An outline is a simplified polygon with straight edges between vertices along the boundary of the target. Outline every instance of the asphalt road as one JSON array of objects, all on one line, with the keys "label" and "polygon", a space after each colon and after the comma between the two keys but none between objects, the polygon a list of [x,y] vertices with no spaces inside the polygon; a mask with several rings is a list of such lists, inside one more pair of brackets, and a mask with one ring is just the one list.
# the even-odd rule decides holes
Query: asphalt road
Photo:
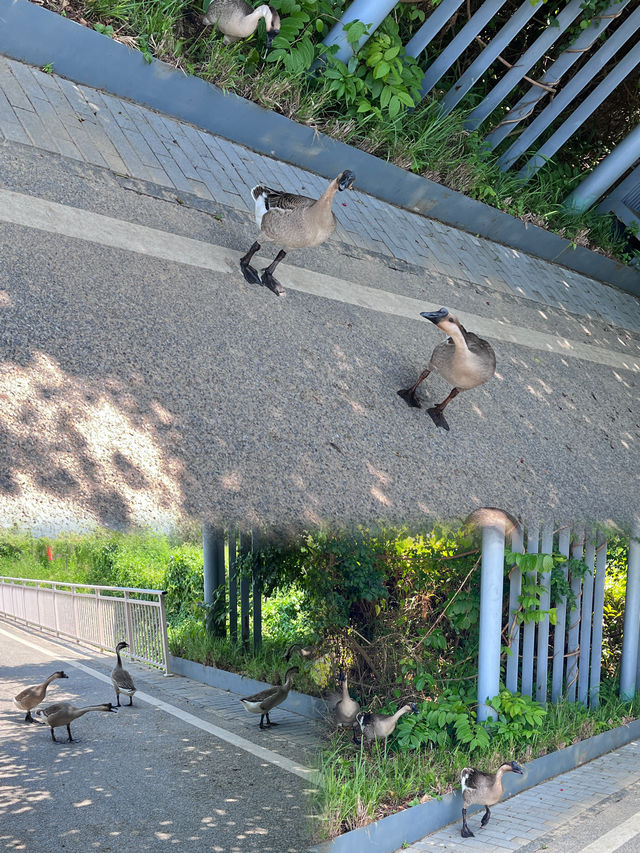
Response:
[{"label": "asphalt road", "polygon": [[[91,712],[71,724],[73,743],[67,743],[66,729],[56,729],[57,744],[51,740],[49,727],[23,723],[24,714],[13,707],[12,698],[24,687],[41,682],[51,673],[63,667],[70,678],[54,682],[42,706],[63,700],[81,706],[113,701],[113,688],[79,668],[66,666],[64,649],[61,660],[44,653],[53,648],[44,638],[36,641],[42,652],[7,635],[16,632],[11,627],[0,634],[0,848],[38,853],[45,851],[121,851],[194,850],[221,853],[299,853],[307,848],[310,829],[309,810],[304,791],[310,787],[303,780],[152,705],[135,695],[133,707],[121,707],[116,714]],[[157,698],[175,704],[173,696],[156,687]]]},{"label": "asphalt road", "polygon": [[[14,144],[0,143],[0,189],[14,191],[21,216],[0,212],[0,523],[55,527],[140,524],[165,527],[184,517],[274,525],[383,520],[406,522],[462,517],[480,505],[500,506],[526,518],[628,522],[639,510],[640,460],[640,340],[638,336],[502,293],[442,278],[336,242],[291,253],[279,269],[286,298],[244,282],[236,261],[256,237],[251,217],[139,183]],[[436,429],[425,410],[410,410],[395,392],[415,381],[442,335],[418,313],[442,305],[461,313],[468,329],[489,338],[497,353],[497,375],[486,385],[457,397],[447,411],[451,432]],[[422,390],[423,401],[441,401],[450,390],[440,377],[431,377]],[[67,224],[68,207],[86,211],[75,224]],[[42,211],[30,197],[60,204]],[[268,261],[277,250],[266,244],[261,255]]]}]

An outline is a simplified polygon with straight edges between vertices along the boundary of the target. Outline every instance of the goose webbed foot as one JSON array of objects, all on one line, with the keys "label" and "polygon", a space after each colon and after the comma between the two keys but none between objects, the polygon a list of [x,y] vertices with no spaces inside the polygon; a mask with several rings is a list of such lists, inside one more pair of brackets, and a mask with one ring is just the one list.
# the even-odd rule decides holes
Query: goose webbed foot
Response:
[{"label": "goose webbed foot", "polygon": [[474,837],[474,833],[470,830],[466,822],[464,822],[461,831],[461,836],[466,838],[470,837]]},{"label": "goose webbed foot", "polygon": [[285,294],[286,292],[282,285],[277,281],[269,270],[265,269],[262,274],[260,282],[269,289],[279,296]]},{"label": "goose webbed foot", "polygon": [[245,279],[248,283],[253,284],[261,285],[262,283],[260,276],[257,270],[249,263],[244,263],[241,259],[240,264],[242,273]]},{"label": "goose webbed foot", "polygon": [[30,711],[28,711],[24,719],[25,724],[26,723],[35,723],[36,721],[32,716]]},{"label": "goose webbed foot", "polygon": [[402,389],[397,391],[397,394],[405,400],[410,407],[421,408],[421,404],[418,400],[415,391],[412,389]]},{"label": "goose webbed foot", "polygon": [[486,811],[481,821],[481,826],[484,827],[489,821],[491,814],[489,807],[485,806]]},{"label": "goose webbed foot", "polygon": [[438,406],[427,409],[428,413],[436,426],[448,431],[450,430],[450,428],[447,421],[442,413],[442,410]]}]

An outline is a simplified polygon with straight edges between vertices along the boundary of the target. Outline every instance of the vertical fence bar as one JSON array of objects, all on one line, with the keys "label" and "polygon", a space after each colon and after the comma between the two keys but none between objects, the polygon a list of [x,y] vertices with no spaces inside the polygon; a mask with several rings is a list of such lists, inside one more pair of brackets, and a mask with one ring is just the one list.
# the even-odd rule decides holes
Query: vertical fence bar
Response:
[{"label": "vertical fence bar", "polygon": [[203,565],[204,587],[204,598],[205,604],[213,604],[217,577],[216,564],[217,552],[215,538],[215,530],[211,524],[205,522],[202,529],[203,543]]},{"label": "vertical fence bar", "polygon": [[407,44],[405,50],[407,55],[416,58],[421,54],[432,40],[462,4],[463,0],[443,0],[428,17],[425,22],[413,36]]},{"label": "vertical fence bar", "polygon": [[640,524],[636,523],[632,529],[629,550],[625,603],[620,685],[620,695],[622,700],[629,701],[633,699],[636,689],[638,650],[638,643],[640,631]]},{"label": "vertical fence bar", "polygon": [[56,585],[54,582],[52,585],[53,606],[54,612],[54,616],[55,632],[58,637],[59,635],[59,621],[56,590]]},{"label": "vertical fence bar", "polygon": [[[240,584],[241,614],[241,640],[243,648],[247,649],[249,642],[249,604],[250,582],[249,577],[243,573]],[[240,553],[244,560],[251,551],[251,533],[245,531],[241,533],[240,544]]]},{"label": "vertical fence bar", "polygon": [[80,632],[78,616],[78,602],[76,594],[76,588],[75,584],[72,588],[72,601],[74,620],[74,634],[77,640],[80,636]]},{"label": "vertical fence bar", "polygon": [[[549,615],[544,615],[538,625],[536,676],[536,701],[544,704],[547,700],[548,678],[549,636],[550,628]],[[547,612],[550,608],[550,593],[551,571],[541,572],[540,585],[543,590],[540,597],[540,609]],[[541,538],[541,553],[548,555],[553,552],[553,526],[549,523],[543,526]]]},{"label": "vertical fence bar", "polygon": [[102,606],[100,592],[96,587],[94,590],[95,594],[96,602],[98,624],[99,630],[100,645],[103,649],[105,646],[104,634],[103,617]]},{"label": "vertical fence bar", "polygon": [[[262,643],[262,616],[261,605],[262,587],[260,579],[254,575],[252,587],[253,619],[253,639],[254,653],[258,652]],[[253,545],[254,551],[259,551],[261,544],[261,536],[258,530],[254,528],[253,535]]]},{"label": "vertical fence bar", "polygon": [[358,44],[358,50],[363,45],[392,10],[396,4],[396,0],[354,0],[335,25],[324,40],[326,46],[339,45],[335,56],[346,64],[353,54],[353,48],[348,41],[344,26],[356,20],[368,25],[368,33],[362,36]]},{"label": "vertical fence bar", "polygon": [[124,596],[125,618],[125,623],[127,640],[130,650],[130,655],[136,651],[134,644],[134,637],[132,627],[131,613],[129,597],[129,592],[125,590]]},{"label": "vertical fence bar", "polygon": [[[554,644],[552,675],[552,691],[551,700],[555,703],[559,702],[562,696],[564,665],[566,618],[566,597],[562,596],[556,604],[556,625],[554,631]],[[558,546],[559,552],[568,558],[570,553],[570,528],[563,528],[559,531]],[[566,563],[560,568],[566,581],[568,577],[568,568]]]},{"label": "vertical fence bar", "polygon": [[226,637],[227,633],[226,626],[226,576],[225,553],[225,532],[222,528],[217,531],[217,593],[216,607],[217,621],[219,636]]},{"label": "vertical fence bar", "polygon": [[237,642],[238,635],[237,626],[237,532],[235,528],[231,527],[228,532],[229,600],[229,629],[230,637],[233,642]]},{"label": "vertical fence bar", "polygon": [[484,525],[482,529],[482,553],[481,576],[479,632],[478,681],[478,699],[477,720],[482,721],[495,716],[495,711],[487,704],[487,700],[498,694],[500,678],[500,660],[504,566],[505,535],[504,522],[490,525]]},{"label": "vertical fence bar", "polygon": [[[577,572],[571,572],[571,589],[575,598],[575,604],[568,617],[566,678],[566,697],[569,702],[574,702],[576,697],[581,613],[581,591],[582,579]],[[581,560],[583,556],[584,540],[585,532],[583,528],[575,528],[574,533],[574,541],[572,546],[571,555],[574,560]]]},{"label": "vertical fence bar", "polygon": [[[523,624],[521,692],[531,698],[533,694],[533,679],[536,623],[532,621]],[[539,549],[539,523],[537,522],[527,528],[527,554],[537,554]],[[525,573],[525,582],[530,585],[535,584],[537,580],[537,572],[533,570]]]},{"label": "vertical fence bar", "polygon": [[[510,573],[509,604],[509,633],[508,638],[511,654],[507,656],[505,684],[508,690],[514,693],[518,691],[519,656],[520,650],[520,626],[516,618],[520,606],[519,599],[521,592],[522,574],[518,566],[514,565]],[[516,525],[513,530],[511,536],[511,550],[515,553],[523,553],[523,531],[521,525]]]},{"label": "vertical fence bar", "polygon": [[605,592],[605,582],[607,555],[607,538],[599,531],[597,541],[593,606],[593,621],[591,667],[589,699],[589,707],[594,710],[599,704],[599,691],[601,672],[604,600]]},{"label": "vertical fence bar", "polygon": [[593,616],[593,599],[595,556],[595,533],[591,531],[586,542],[584,561],[590,571],[583,578],[580,635],[580,648],[577,697],[578,701],[586,707],[588,702],[590,653],[591,649],[591,632]]}]

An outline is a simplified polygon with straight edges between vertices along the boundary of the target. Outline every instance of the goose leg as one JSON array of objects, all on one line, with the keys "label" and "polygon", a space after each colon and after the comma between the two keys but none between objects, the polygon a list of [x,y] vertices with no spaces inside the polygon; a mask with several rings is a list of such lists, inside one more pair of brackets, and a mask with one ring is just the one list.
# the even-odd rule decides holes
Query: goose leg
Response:
[{"label": "goose leg", "polygon": [[66,729],[67,727],[68,735],[68,741],[69,743],[74,742],[71,733],[70,728],[70,724],[67,724]]},{"label": "goose leg", "polygon": [[132,706],[132,695],[130,695],[129,707],[130,706]]},{"label": "goose leg", "polygon": [[259,251],[261,247],[257,240],[240,260],[240,267],[246,281],[251,284],[261,284],[260,276],[255,268],[251,266],[250,262],[254,254]]},{"label": "goose leg", "polygon": [[261,717],[259,725],[260,730],[268,727],[263,724],[263,721],[266,715],[268,721],[268,715],[262,714]]},{"label": "goose leg", "polygon": [[28,723],[32,723],[36,722],[32,716],[30,709],[26,714],[24,721]]},{"label": "goose leg", "polygon": [[470,830],[467,824],[466,817],[466,808],[463,808],[462,810],[463,826],[462,824],[461,835],[463,837],[474,837],[474,833]]},{"label": "goose leg", "polygon": [[57,743],[57,740],[54,733],[54,729],[52,726],[50,730],[51,732],[52,741]]},{"label": "goose leg", "polygon": [[262,284],[269,288],[278,295],[283,295],[285,291],[281,284],[273,277],[273,273],[277,265],[283,260],[286,255],[285,250],[280,250],[272,263],[268,267],[263,270],[261,278]]},{"label": "goose leg", "polygon": [[360,747],[362,738],[361,737],[359,741],[356,737],[356,731],[355,726],[352,731],[353,737],[353,742]]},{"label": "goose leg", "polygon": [[121,707],[121,705],[119,695],[119,691],[116,691],[117,703],[117,707]]},{"label": "goose leg", "polygon": [[421,404],[418,400],[415,392],[420,383],[428,377],[431,371],[430,369],[425,369],[416,382],[411,388],[397,391],[397,394],[403,398],[407,403],[411,407],[421,408]]},{"label": "goose leg", "polygon": [[485,813],[481,821],[481,826],[484,827],[489,821],[491,814],[490,810],[488,806],[485,806]]},{"label": "goose leg", "polygon": [[432,408],[428,409],[428,412],[436,426],[437,426],[449,431],[449,425],[442,413],[447,404],[460,393],[458,388],[454,388],[443,402]]}]

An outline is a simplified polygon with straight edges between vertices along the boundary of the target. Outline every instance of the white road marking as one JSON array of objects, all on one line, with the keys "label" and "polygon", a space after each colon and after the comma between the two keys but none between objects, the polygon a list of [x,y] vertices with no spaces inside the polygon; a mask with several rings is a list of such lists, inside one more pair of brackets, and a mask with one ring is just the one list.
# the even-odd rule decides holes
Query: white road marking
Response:
[{"label": "white road marking", "polygon": [[[255,744],[234,733],[210,723],[142,691],[137,690],[135,699],[139,699],[177,718],[253,755],[258,758],[275,765],[308,781],[312,781],[314,771],[270,750]],[[56,660],[64,660],[65,664],[80,670],[101,681],[111,684],[110,677],[92,668],[73,659],[74,653],[61,646],[64,655],[58,655],[43,646],[0,628],[0,634],[4,635]],[[48,642],[55,643],[47,638]]]},{"label": "white road marking", "polygon": [[[229,260],[236,264],[241,256],[240,252],[134,223],[0,188],[0,220],[48,232],[217,272],[229,273]],[[440,305],[365,286],[301,268],[282,264],[278,267],[286,278],[286,286],[290,289],[391,315],[404,317],[424,323],[419,312],[439,309]],[[602,348],[468,313],[455,311],[463,324],[481,336],[538,350],[640,373],[640,360],[619,351]]]},{"label": "white road marking", "polygon": [[582,849],[581,853],[612,853],[628,841],[637,837],[640,833],[640,811],[633,815],[633,816]]}]

